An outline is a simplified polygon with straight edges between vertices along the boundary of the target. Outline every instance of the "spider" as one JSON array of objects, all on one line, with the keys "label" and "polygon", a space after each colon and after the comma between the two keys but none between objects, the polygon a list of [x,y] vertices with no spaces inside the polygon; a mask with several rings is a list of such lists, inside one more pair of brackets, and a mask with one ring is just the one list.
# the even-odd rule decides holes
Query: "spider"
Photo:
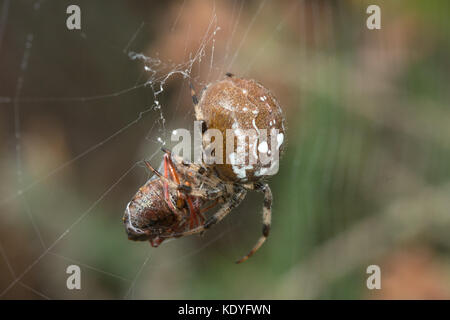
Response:
[{"label": "spider", "polygon": [[[263,211],[262,209],[263,223],[262,234],[249,253],[236,262],[244,262],[258,250],[268,237],[271,225],[272,192],[269,186],[264,180],[268,177],[266,167],[259,161],[253,166],[236,165],[232,163],[207,165],[188,162],[164,148],[165,153],[161,167],[163,174],[151,166],[149,162],[144,161],[148,169],[156,175],[145,183],[127,205],[123,219],[129,239],[143,241],[148,240],[153,247],[157,247],[164,239],[203,233],[224,218],[243,201],[248,191],[255,190],[264,194]],[[260,128],[275,127],[281,131],[277,137],[278,143],[277,148],[281,150],[284,134],[284,118],[278,103],[268,90],[255,81],[235,77],[231,74],[227,74],[227,78],[210,85],[204,89],[200,101],[191,84],[191,93],[197,120],[202,121],[202,131],[212,128],[218,128],[225,135],[228,128]],[[220,204],[220,208],[206,219],[204,213]],[[250,143],[249,150],[254,147]]]}]

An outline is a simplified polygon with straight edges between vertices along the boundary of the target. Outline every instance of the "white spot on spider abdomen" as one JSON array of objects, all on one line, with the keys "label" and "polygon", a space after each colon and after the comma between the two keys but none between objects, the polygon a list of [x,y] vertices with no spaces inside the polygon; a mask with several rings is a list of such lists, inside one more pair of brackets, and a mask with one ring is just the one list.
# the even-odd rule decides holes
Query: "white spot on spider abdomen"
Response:
[{"label": "white spot on spider abdomen", "polygon": [[284,135],[283,133],[279,133],[277,136],[277,149],[279,149],[284,140]]},{"label": "white spot on spider abdomen", "polygon": [[276,160],[272,162],[270,167],[269,168],[265,167],[261,168],[255,172],[255,176],[259,176],[272,175],[276,174],[278,171],[279,162],[280,161]]}]

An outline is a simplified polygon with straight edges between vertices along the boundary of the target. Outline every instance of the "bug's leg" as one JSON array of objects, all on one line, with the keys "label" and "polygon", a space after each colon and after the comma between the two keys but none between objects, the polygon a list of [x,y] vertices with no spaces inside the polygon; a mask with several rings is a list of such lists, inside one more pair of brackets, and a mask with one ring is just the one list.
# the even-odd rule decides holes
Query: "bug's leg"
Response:
[{"label": "bug's leg", "polygon": [[144,161],[144,162],[149,170],[156,174],[164,183],[164,197],[166,202],[172,211],[180,218],[184,215],[183,214],[179,209],[174,206],[170,198],[170,195],[168,191],[168,188],[166,188],[166,182],[169,187],[171,183],[175,183],[173,181],[169,179],[168,172],[169,174],[165,161],[164,164],[164,168],[165,172],[162,176],[157,170],[152,167],[148,161]]},{"label": "bug's leg", "polygon": [[190,214],[189,215],[189,228],[191,229],[195,227],[193,226],[199,226],[200,224],[197,212],[197,210],[194,206],[190,197],[188,197],[187,200],[187,202]]},{"label": "bug's leg", "polygon": [[[189,226],[191,229],[195,226],[199,226],[200,225],[199,218],[199,214],[197,208],[194,206],[192,197],[188,195],[186,198],[186,200],[189,210]],[[170,155],[171,155],[170,151],[166,150],[162,150],[167,153],[164,157],[164,158],[167,164],[168,169],[173,179],[177,185],[181,185],[181,182],[175,166],[172,160]],[[180,197],[181,196],[180,192],[178,192],[178,196]],[[189,188],[189,184],[185,184],[188,186]]]},{"label": "bug's leg", "polygon": [[267,238],[269,234],[271,223],[271,215],[272,197],[272,193],[270,188],[268,184],[262,184],[258,183],[254,184],[252,188],[256,190],[264,193],[263,217],[263,224],[262,235],[249,253],[235,263],[241,263],[245,261],[250,257],[260,248]]},{"label": "bug's leg", "polygon": [[[188,195],[186,198],[189,210],[189,219],[190,221],[189,226],[192,230],[195,224],[196,226],[200,225],[198,216],[197,209],[193,204],[192,197]],[[181,185],[181,182],[177,172],[175,166],[172,161],[170,154],[170,151],[167,150],[165,155],[164,158],[167,163],[170,172],[172,176],[172,177],[178,185]],[[181,195],[179,191],[178,193],[178,197],[182,196]],[[185,185],[189,186],[189,183]]]},{"label": "bug's leg", "polygon": [[[189,83],[191,94],[192,99],[194,107],[196,107],[197,106],[199,102],[198,97],[191,82],[189,82]],[[205,121],[203,120],[201,120],[201,127],[202,133],[205,133],[207,129],[207,126]],[[202,91],[203,92],[204,88]]]},{"label": "bug's leg", "polygon": [[[204,215],[204,213],[216,206],[220,203],[224,203],[224,197],[219,197],[221,198],[217,198],[213,203],[206,207],[201,209],[199,213],[199,214],[201,218],[201,222],[203,225],[206,219]],[[202,236],[204,234],[205,230],[201,232],[200,231],[200,236]]]},{"label": "bug's leg", "polygon": [[[223,197],[215,199],[210,205],[209,205],[203,208],[199,208],[198,212],[197,212],[200,222],[197,226],[201,225],[199,224],[203,225],[206,219],[204,213],[216,206],[217,206],[219,202],[222,202],[223,204]],[[202,234],[202,233],[203,232],[199,233]]]},{"label": "bug's leg", "polygon": [[[175,208],[170,198],[169,193],[169,187],[167,182],[165,182],[163,183],[164,187],[164,197],[166,201],[170,208],[171,208],[174,212]],[[164,161],[163,159],[164,165],[164,177],[169,178],[168,165],[166,156],[164,156]]]},{"label": "bug's leg", "polygon": [[196,106],[198,103],[198,98],[195,91],[193,86],[191,82],[189,80],[189,84],[192,98],[194,106]]},{"label": "bug's leg", "polygon": [[[164,163],[165,175],[164,175],[167,179],[168,175],[166,173],[166,169],[168,172],[172,176],[172,180],[178,185],[180,185],[180,180],[178,174],[172,161],[171,162],[170,154],[165,154],[164,157]],[[168,189],[168,185],[167,183],[167,187]]]},{"label": "bug's leg", "polygon": [[168,184],[168,186],[175,189],[179,189],[180,188],[178,184],[171,180],[167,177],[158,172],[157,170],[153,168],[149,162],[144,160],[144,162],[148,169],[151,171],[160,178],[163,182]]},{"label": "bug's leg", "polygon": [[226,202],[223,205],[216,213],[206,220],[204,224],[196,228],[181,233],[181,236],[191,235],[201,233],[205,231],[215,224],[219,222],[235,208],[240,204],[245,197],[246,193],[246,190],[242,190],[235,194]]},{"label": "bug's leg", "polygon": [[[173,178],[179,185],[179,180],[177,175],[175,174],[170,162],[170,159],[168,155],[164,155],[164,177],[169,180],[169,172],[172,176],[172,180]],[[182,215],[181,211],[176,208],[172,202],[170,198],[169,189],[169,184],[165,180],[164,185],[164,194],[165,200],[173,212],[180,216]],[[180,192],[177,192],[178,196],[179,198],[180,196]]]},{"label": "bug's leg", "polygon": [[200,218],[202,224],[205,220],[205,218],[204,213],[216,206],[219,202],[220,201],[218,200],[222,198],[217,198],[219,199],[214,200],[214,202],[208,206],[204,208],[202,208],[199,212]]}]

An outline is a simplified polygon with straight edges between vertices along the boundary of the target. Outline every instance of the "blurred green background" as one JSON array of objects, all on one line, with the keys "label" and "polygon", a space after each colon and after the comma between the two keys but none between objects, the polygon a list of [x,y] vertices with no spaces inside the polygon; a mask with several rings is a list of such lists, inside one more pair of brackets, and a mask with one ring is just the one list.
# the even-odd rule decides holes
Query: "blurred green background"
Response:
[{"label": "blurred green background", "polygon": [[[450,29],[448,23],[449,3],[445,1],[182,1],[1,1],[0,8],[0,297],[4,299],[109,299],[228,299],[282,299],[361,299],[450,299],[450,89]],[[194,117],[186,73],[198,89],[210,82],[222,78],[225,72],[256,79],[274,92],[287,115],[287,147],[278,174],[269,181],[274,195],[272,232],[267,242],[256,255],[240,266],[232,263],[248,251],[260,235],[262,195],[252,193],[235,211],[203,237],[187,237],[165,243],[157,249],[127,240],[121,219],[127,203],[149,176],[141,161],[148,158],[156,166],[161,160],[160,145],[171,146],[170,134],[173,129],[192,126]],[[66,7],[71,4],[80,5],[82,30],[70,31],[66,28]],[[82,290],[66,289],[66,268],[73,263],[82,269]],[[381,30],[366,29],[367,7],[372,3],[381,7]],[[367,290],[367,266],[378,265],[381,269],[381,290]],[[134,59],[133,51],[152,59]]]}]

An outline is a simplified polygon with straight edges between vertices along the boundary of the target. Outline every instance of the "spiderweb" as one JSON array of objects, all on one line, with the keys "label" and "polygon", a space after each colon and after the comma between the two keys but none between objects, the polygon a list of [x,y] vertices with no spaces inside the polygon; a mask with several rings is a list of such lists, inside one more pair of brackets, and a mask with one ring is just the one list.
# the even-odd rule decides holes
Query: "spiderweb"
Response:
[{"label": "spiderweb", "polygon": [[[107,6],[92,2],[40,1],[3,1],[0,5],[0,142],[0,298],[160,298],[242,298],[353,297],[364,285],[365,266],[372,263],[381,264],[380,255],[422,231],[420,203],[409,205],[419,191],[435,188],[428,201],[435,205],[436,221],[445,221],[439,214],[446,205],[445,189],[448,137],[439,116],[440,101],[423,99],[435,107],[434,119],[440,123],[429,130],[410,119],[405,122],[385,118],[388,109],[381,110],[372,102],[382,92],[388,105],[408,104],[419,115],[421,111],[409,87],[399,89],[392,78],[406,68],[400,61],[409,61],[413,40],[401,44],[394,53],[386,49],[384,32],[379,38],[360,29],[365,25],[364,4],[337,4],[321,1],[261,2],[231,1],[204,2],[200,1],[171,2],[163,5],[113,1]],[[135,192],[150,176],[142,162],[145,158],[156,166],[161,162],[161,146],[171,147],[170,135],[175,128],[191,126],[194,118],[188,83],[192,82],[199,94],[206,84],[222,78],[226,71],[260,80],[273,90],[292,119],[288,119],[288,152],[271,184],[274,191],[274,229],[263,251],[257,254],[252,261],[236,268],[232,262],[247,252],[259,235],[262,198],[251,194],[235,212],[203,237],[190,237],[166,242],[157,250],[146,244],[127,241],[121,219],[125,206]],[[79,4],[82,14],[82,30],[69,32],[65,26],[66,9],[69,4]],[[66,268],[74,263],[82,269],[81,290],[68,290]],[[417,148],[441,160],[424,157],[411,160]],[[411,224],[397,214],[398,208],[417,219]],[[372,192],[371,186],[389,181],[386,191]],[[350,276],[353,281],[335,286],[328,283]],[[442,81],[435,80],[432,88],[443,95]],[[388,228],[394,220],[400,226],[393,231]],[[345,49],[353,47],[357,62]],[[395,154],[395,140],[404,150]],[[440,169],[438,175],[426,166]],[[435,147],[427,149],[426,143],[431,141]],[[386,240],[373,243],[381,235]],[[367,72],[374,76],[366,80]]]}]

